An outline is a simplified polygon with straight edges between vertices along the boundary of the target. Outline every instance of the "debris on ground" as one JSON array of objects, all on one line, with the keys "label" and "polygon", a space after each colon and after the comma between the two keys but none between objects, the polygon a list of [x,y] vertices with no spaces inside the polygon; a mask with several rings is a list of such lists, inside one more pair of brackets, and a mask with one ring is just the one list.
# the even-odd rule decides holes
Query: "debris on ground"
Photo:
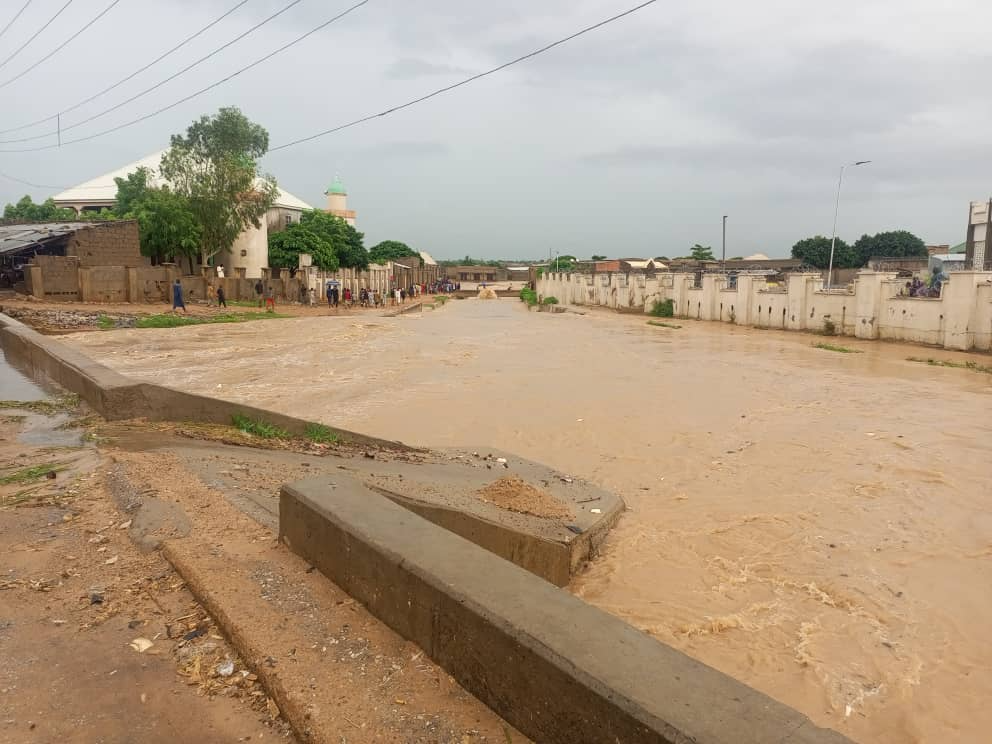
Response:
[{"label": "debris on ground", "polygon": [[530,484],[516,476],[505,476],[485,486],[477,492],[481,500],[506,510],[543,518],[566,518],[571,516],[571,511],[564,503],[554,496]]}]

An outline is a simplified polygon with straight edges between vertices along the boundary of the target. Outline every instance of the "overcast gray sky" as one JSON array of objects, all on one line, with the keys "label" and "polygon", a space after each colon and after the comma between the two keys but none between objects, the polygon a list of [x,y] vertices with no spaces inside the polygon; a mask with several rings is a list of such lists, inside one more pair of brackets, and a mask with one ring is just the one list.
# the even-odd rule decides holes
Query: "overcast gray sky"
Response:
[{"label": "overcast gray sky", "polygon": [[[526,258],[561,253],[647,256],[684,254],[695,241],[719,248],[721,216],[728,213],[728,255],[786,255],[796,239],[831,230],[838,167],[847,160],[872,159],[846,176],[839,234],[847,239],[887,229],[909,229],[931,244],[963,242],[968,201],[992,195],[992,102],[988,42],[992,5],[982,0],[839,0],[811,3],[782,0],[700,0],[680,4],[668,0],[534,59],[411,109],[265,157],[263,165],[285,189],[316,206],[324,205],[323,189],[339,172],[368,244],[395,238],[443,259],[464,256]],[[0,171],[35,183],[71,186],[162,148],[195,117],[232,104],[269,130],[273,146],[395,105],[530,50],[636,4],[635,0],[421,0],[372,0],[363,8],[244,75],[155,118],[103,138],[44,152],[0,153]],[[52,59],[0,90],[0,129],[17,126],[70,106],[138,68],[232,6],[237,0],[124,0]],[[77,137],[136,118],[230,73],[351,5],[355,0],[306,0],[228,50],[144,98],[72,132]],[[247,4],[189,46],[113,92],[63,117],[63,127],[114,105],[229,40],[290,0],[248,0]],[[38,60],[112,1],[76,0],[43,34],[0,70],[0,84]],[[35,0],[0,40],[1,61],[63,5],[65,0]],[[28,193],[39,200],[54,192],[0,179],[0,203]],[[23,4],[23,0],[1,0],[0,29]],[[49,124],[0,136],[2,140],[44,133]],[[2,150],[52,141],[0,145]]]}]

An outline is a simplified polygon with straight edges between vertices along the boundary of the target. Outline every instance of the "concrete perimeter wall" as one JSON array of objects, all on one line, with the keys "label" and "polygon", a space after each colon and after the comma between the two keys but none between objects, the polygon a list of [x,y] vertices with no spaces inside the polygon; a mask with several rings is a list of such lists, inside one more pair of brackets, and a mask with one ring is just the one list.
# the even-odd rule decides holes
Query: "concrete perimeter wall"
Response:
[{"label": "concrete perimeter wall", "polygon": [[[150,383],[137,382],[97,362],[62,342],[38,333],[6,315],[0,314],[0,344],[7,356],[46,376],[68,390],[77,394],[107,420],[123,420],[133,418],[168,421],[195,421],[230,425],[235,413],[267,421],[297,435],[303,435],[311,422],[251,406],[193,394]],[[333,427],[328,427],[348,443],[405,451],[414,450],[401,443],[388,441]]]},{"label": "concrete perimeter wall", "polygon": [[869,339],[887,339],[929,344],[957,350],[992,350],[992,272],[951,272],[939,298],[914,298],[898,296],[906,280],[897,279],[895,273],[861,270],[850,288],[826,291],[820,274],[788,274],[782,283],[768,284],[764,276],[739,274],[734,285],[726,274],[704,274],[698,284],[693,273],[548,273],[536,281],[540,297],[554,296],[565,305],[610,307],[618,311],[648,312],[656,301],[673,300],[676,317],[727,322],[754,327],[823,332],[831,323],[837,334]]},{"label": "concrete perimeter wall", "polygon": [[422,518],[353,480],[318,478],[284,486],[280,501],[280,539],[401,635],[415,643],[478,698],[535,741],[560,743],[687,744],[841,744],[850,741],[837,733],[814,726],[805,716],[656,640],[519,567]]}]

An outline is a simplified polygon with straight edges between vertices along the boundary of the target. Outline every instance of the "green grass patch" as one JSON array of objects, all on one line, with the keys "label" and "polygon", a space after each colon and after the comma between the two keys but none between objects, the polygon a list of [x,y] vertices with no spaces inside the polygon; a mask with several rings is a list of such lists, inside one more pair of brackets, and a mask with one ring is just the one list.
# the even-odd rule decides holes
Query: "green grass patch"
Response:
[{"label": "green grass patch", "polygon": [[261,419],[252,419],[242,414],[233,414],[232,419],[233,425],[238,429],[246,433],[266,439],[288,439],[292,437],[288,432],[272,424]]},{"label": "green grass patch", "polygon": [[6,475],[0,476],[0,486],[15,484],[30,483],[47,477],[49,473],[55,473],[63,471],[67,469],[67,465],[56,462],[22,468]]},{"label": "green grass patch", "polygon": [[848,354],[857,353],[864,353],[860,350],[854,349],[847,347],[822,342],[812,344],[816,348],[835,352]]},{"label": "green grass patch", "polygon": [[972,361],[961,362],[949,360],[943,360],[930,358],[912,357],[908,357],[907,361],[923,363],[933,366],[966,369],[977,372],[987,374],[992,374],[992,366],[979,364],[978,362]]},{"label": "green grass patch", "polygon": [[52,398],[34,401],[0,400],[0,409],[11,409],[24,410],[45,415],[52,415],[74,409],[80,404],[79,396],[72,394]]},{"label": "green grass patch", "polygon": [[227,300],[227,305],[235,307],[249,307],[256,308],[260,307],[258,301],[244,300]]},{"label": "green grass patch", "polygon": [[450,298],[447,296],[441,295],[437,295],[439,296],[435,296],[435,302],[443,306]]},{"label": "green grass patch", "polygon": [[668,328],[673,329],[679,329],[683,327],[680,325],[669,323],[662,321],[649,320],[647,323],[649,325]]},{"label": "green grass patch", "polygon": [[653,304],[649,314],[656,317],[674,317],[674,300],[670,299],[664,300],[656,300]]},{"label": "green grass patch", "polygon": [[305,433],[306,438],[315,443],[326,444],[337,444],[340,440],[340,435],[329,427],[325,425],[316,423],[311,423],[306,426]]},{"label": "green grass patch", "polygon": [[270,312],[237,312],[206,316],[195,316],[168,314],[141,316],[136,319],[135,328],[171,328],[204,324],[229,323],[237,323],[255,320],[263,320],[292,317],[287,315]]},{"label": "green grass patch", "polygon": [[98,318],[97,323],[97,327],[102,330],[110,330],[115,328],[116,324],[114,320],[110,317],[102,313]]}]

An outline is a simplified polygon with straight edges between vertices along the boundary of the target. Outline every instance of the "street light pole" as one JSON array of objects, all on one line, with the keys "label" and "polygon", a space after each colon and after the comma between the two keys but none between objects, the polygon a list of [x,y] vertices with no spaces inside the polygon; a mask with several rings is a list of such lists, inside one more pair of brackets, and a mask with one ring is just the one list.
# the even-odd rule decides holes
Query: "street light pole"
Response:
[{"label": "street light pole", "polygon": [[832,273],[834,257],[839,210],[839,206],[844,173],[847,166],[858,166],[870,163],[870,160],[864,160],[842,165],[840,169],[836,199],[835,204],[835,212],[833,225],[827,282],[827,291],[832,287]]},{"label": "street light pole", "polygon": [[722,260],[725,269],[726,253],[726,228],[728,216],[723,214],[722,221]]}]

